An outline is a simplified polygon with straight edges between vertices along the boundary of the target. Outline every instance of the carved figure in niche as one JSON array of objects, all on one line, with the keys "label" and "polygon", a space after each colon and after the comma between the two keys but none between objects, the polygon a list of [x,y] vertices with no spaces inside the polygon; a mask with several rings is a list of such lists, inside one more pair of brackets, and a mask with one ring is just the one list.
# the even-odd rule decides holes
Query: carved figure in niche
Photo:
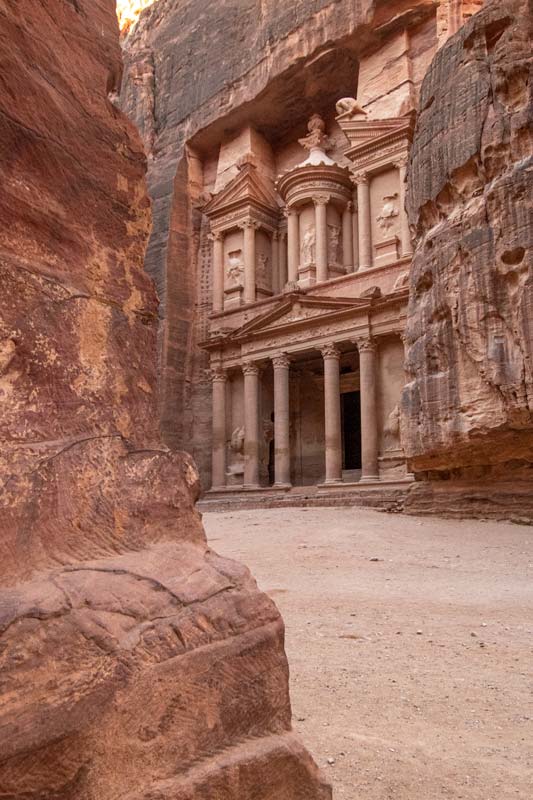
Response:
[{"label": "carved figure in niche", "polygon": [[228,257],[227,276],[232,286],[233,285],[237,285],[241,283],[241,279],[243,275],[244,269],[242,258],[242,250],[236,250],[228,253]]},{"label": "carved figure in niche", "polygon": [[267,278],[268,272],[268,266],[269,258],[267,254],[260,252],[257,257],[257,262],[258,266],[257,270],[258,274],[258,278],[265,282]]},{"label": "carved figure in niche", "polygon": [[315,257],[315,234],[314,230],[311,226],[307,226],[302,243],[301,256],[302,264],[306,266],[314,263]]},{"label": "carved figure in niche", "polygon": [[384,231],[388,231],[394,224],[394,218],[399,217],[399,212],[396,201],[399,193],[395,193],[383,197],[383,206],[381,212],[376,218],[379,225]]},{"label": "carved figure in niche", "polygon": [[348,118],[358,115],[367,115],[367,113],[358,102],[355,98],[350,97],[346,97],[338,100],[336,104],[336,112],[338,116],[344,115]]},{"label": "carved figure in niche", "polygon": [[227,474],[230,475],[244,474],[244,446],[245,434],[244,427],[236,427],[233,432],[228,447],[228,465]]},{"label": "carved figure in niche", "polygon": [[386,451],[397,450],[400,446],[400,413],[398,403],[390,413],[387,419],[387,421],[384,427],[384,442]]},{"label": "carved figure in niche", "polygon": [[333,225],[328,225],[328,254],[330,263],[336,266],[339,262],[338,255],[339,245],[339,241],[341,229],[340,227]]}]

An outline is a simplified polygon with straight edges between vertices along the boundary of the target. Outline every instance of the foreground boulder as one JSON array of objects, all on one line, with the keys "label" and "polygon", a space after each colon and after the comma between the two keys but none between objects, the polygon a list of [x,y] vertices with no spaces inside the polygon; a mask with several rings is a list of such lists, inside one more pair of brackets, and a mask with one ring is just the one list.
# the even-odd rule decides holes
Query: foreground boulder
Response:
[{"label": "foreground boulder", "polygon": [[188,455],[168,451],[159,441],[155,384],[157,309],[155,293],[141,266],[151,221],[144,181],[145,159],[135,131],[109,99],[119,88],[121,65],[113,0],[0,0],[1,117],[0,270],[2,312],[0,316],[0,493],[2,589],[0,593],[0,784],[2,797],[41,800],[232,798],[266,800],[330,797],[311,759],[291,732],[287,665],[283,648],[283,623],[274,605],[257,587],[246,569],[209,551],[194,504],[199,477]]},{"label": "foreground boulder", "polygon": [[424,81],[409,174],[409,213],[418,241],[413,263],[406,341],[408,383],[402,397],[402,438],[411,469],[422,480],[410,494],[409,510],[533,518],[533,261],[532,257],[533,217],[533,62],[531,51],[533,17],[527,0],[499,0],[489,3],[438,52]]}]

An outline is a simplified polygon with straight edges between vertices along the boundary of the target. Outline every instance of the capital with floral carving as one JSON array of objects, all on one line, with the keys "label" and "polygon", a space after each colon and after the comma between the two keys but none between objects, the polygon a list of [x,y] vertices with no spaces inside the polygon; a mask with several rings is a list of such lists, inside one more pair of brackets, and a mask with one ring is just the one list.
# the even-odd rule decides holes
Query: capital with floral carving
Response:
[{"label": "capital with floral carving", "polygon": [[244,362],[242,366],[242,370],[244,375],[254,376],[258,376],[260,372],[260,368],[258,364],[252,361],[247,361],[249,362]]},{"label": "capital with floral carving", "polygon": [[285,206],[283,209],[283,215],[287,218],[288,218],[293,215],[298,215],[298,210],[296,207],[290,206]]},{"label": "capital with floral carving", "polygon": [[211,382],[226,382],[227,378],[227,371],[222,366],[218,364],[211,367]]},{"label": "capital with floral carving", "polygon": [[402,156],[395,160],[394,165],[397,169],[401,169],[407,167],[407,166],[409,162],[409,157],[407,156]]},{"label": "capital with floral carving", "polygon": [[359,352],[376,352],[377,348],[377,343],[375,339],[370,336],[365,337],[361,337],[356,340],[356,344]]},{"label": "capital with floral carving", "polygon": [[272,362],[274,369],[290,368],[290,361],[289,356],[285,353],[280,353],[272,357]]},{"label": "capital with floral carving", "polygon": [[352,213],[354,210],[354,203],[351,201],[349,201],[346,205],[346,211],[350,213]]},{"label": "capital with floral carving", "polygon": [[211,231],[208,235],[208,239],[212,241],[221,241],[224,237],[224,232],[222,231],[216,230],[218,231]]},{"label": "capital with floral carving", "polygon": [[239,224],[239,228],[243,229],[251,228],[256,230],[260,228],[260,224],[258,221],[249,219],[244,221]]},{"label": "capital with floral carving", "polygon": [[312,196],[313,203],[317,206],[325,206],[330,202],[331,196],[327,194],[317,194]]},{"label": "capital with floral carving", "polygon": [[358,185],[363,185],[368,184],[369,180],[368,173],[360,171],[350,170],[351,172],[353,181]]},{"label": "capital with floral carving", "polygon": [[329,343],[324,345],[319,349],[324,359],[340,359],[340,351],[335,343]]}]

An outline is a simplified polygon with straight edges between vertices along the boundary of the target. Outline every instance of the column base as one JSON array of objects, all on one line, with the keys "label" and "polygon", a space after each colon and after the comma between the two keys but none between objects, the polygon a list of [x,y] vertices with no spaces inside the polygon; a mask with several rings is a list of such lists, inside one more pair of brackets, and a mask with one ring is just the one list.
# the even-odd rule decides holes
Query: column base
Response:
[{"label": "column base", "polygon": [[248,484],[244,483],[242,488],[246,490],[257,490],[261,488],[260,484]]},{"label": "column base", "polygon": [[222,484],[224,485],[212,485],[208,491],[214,492],[218,492],[225,491],[227,487],[226,484]]},{"label": "column base", "polygon": [[342,484],[343,482],[342,478],[335,478],[333,479],[325,479],[323,485],[331,485]]},{"label": "column base", "polygon": [[273,489],[279,489],[288,490],[292,488],[292,484],[290,483],[274,482],[272,486]]},{"label": "column base", "polygon": [[381,480],[380,479],[379,475],[365,475],[360,478],[359,483],[371,483],[378,482]]}]

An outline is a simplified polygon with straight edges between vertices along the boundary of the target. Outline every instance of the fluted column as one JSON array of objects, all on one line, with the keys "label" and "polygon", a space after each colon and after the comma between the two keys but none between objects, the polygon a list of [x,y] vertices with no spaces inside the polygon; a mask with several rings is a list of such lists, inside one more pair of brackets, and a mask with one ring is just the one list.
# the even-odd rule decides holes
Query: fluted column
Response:
[{"label": "fluted column", "polygon": [[353,246],[353,227],[352,214],[353,206],[351,202],[348,202],[344,209],[342,217],[342,237],[343,259],[343,265],[347,273],[354,271]]},{"label": "fluted column", "polygon": [[212,293],[212,307],[214,312],[219,312],[223,311],[224,303],[224,234],[221,232],[214,232],[209,236],[213,242],[213,270]]},{"label": "fluted column", "polygon": [[337,483],[342,481],[342,451],[341,428],[340,389],[340,373],[339,369],[340,353],[337,347],[333,343],[324,346],[321,350],[324,361],[325,439],[325,484]]},{"label": "fluted column", "polygon": [[226,392],[227,372],[220,366],[216,366],[212,370],[212,489],[217,490],[226,487]]},{"label": "fluted column", "polygon": [[241,226],[244,232],[243,254],[244,264],[244,303],[254,303],[256,299],[256,231],[258,227],[258,223],[252,220],[247,220]]},{"label": "fluted column", "polygon": [[244,488],[257,488],[259,484],[259,441],[260,437],[259,424],[259,377],[260,371],[258,365],[252,362],[248,362],[243,365],[244,383],[244,424],[245,430],[244,453]]},{"label": "fluted column", "polygon": [[372,245],[371,222],[370,193],[368,175],[364,173],[358,173],[355,177],[357,185],[358,223],[359,237],[359,270],[368,269],[372,264]]},{"label": "fluted column", "polygon": [[274,377],[274,444],[275,466],[275,486],[281,488],[290,487],[290,443],[289,420],[289,373],[290,363],[287,354],[281,353],[272,358]]},{"label": "fluted column", "polygon": [[288,275],[287,279],[289,283],[296,283],[298,279],[298,272],[300,256],[299,227],[299,214],[297,209],[288,207],[285,212],[288,220],[287,241],[287,261]]},{"label": "fluted column", "polygon": [[361,428],[362,477],[361,481],[366,482],[379,480],[378,457],[378,440],[376,355],[377,347],[374,339],[367,337],[357,341],[359,353],[360,369]]},{"label": "fluted column", "polygon": [[353,247],[353,256],[354,272],[358,272],[360,263],[359,254],[359,233],[358,218],[357,195],[357,190],[354,190],[353,195],[353,212],[352,217],[353,235],[352,239]]},{"label": "fluted column", "polygon": [[317,282],[327,281],[328,277],[328,247],[327,224],[327,207],[330,197],[327,195],[316,195],[312,197],[315,207],[315,249],[316,271],[316,278]]},{"label": "fluted column", "polygon": [[272,287],[273,294],[277,294],[281,291],[281,287],[279,265],[279,250],[278,243],[279,235],[277,231],[273,231],[271,238],[271,265]]},{"label": "fluted column", "polygon": [[406,206],[406,180],[408,159],[406,157],[399,160],[395,166],[399,169],[400,190],[399,207],[401,250],[401,256],[409,256],[413,254],[413,248]]}]

